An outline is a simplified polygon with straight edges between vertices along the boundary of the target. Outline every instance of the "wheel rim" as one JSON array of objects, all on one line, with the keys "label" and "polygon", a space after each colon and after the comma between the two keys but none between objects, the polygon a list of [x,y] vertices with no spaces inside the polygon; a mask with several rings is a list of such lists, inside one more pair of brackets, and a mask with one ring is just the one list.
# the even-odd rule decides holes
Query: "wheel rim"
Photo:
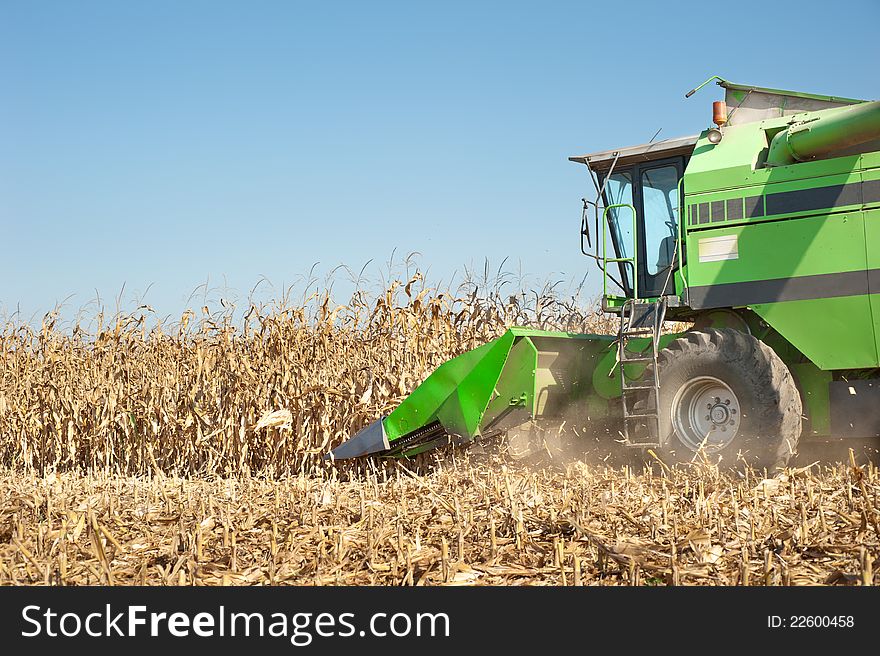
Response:
[{"label": "wheel rim", "polygon": [[709,452],[716,452],[728,446],[735,438],[740,426],[741,410],[738,398],[727,384],[717,378],[706,376],[701,376],[687,381],[677,392],[671,405],[672,425],[682,444],[694,452],[702,448]]}]

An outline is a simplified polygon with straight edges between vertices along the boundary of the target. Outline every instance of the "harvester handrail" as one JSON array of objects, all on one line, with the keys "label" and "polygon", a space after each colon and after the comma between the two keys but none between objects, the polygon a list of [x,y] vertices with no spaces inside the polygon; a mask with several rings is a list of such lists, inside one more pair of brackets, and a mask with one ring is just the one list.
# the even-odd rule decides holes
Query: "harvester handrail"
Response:
[{"label": "harvester handrail", "polygon": [[[684,176],[678,181],[678,205],[677,209],[678,217],[677,240],[677,253],[673,256],[672,263],[673,268],[677,264],[679,276],[682,282],[682,292],[685,299],[689,297],[687,282],[683,272],[684,256],[682,235],[689,222],[690,214],[689,204],[684,203],[684,195],[683,188]],[[682,212],[682,206],[684,206],[684,212]]]},{"label": "harvester handrail", "polygon": [[[619,287],[625,292],[625,286],[607,271],[606,261],[604,258],[604,227],[600,227],[600,220],[599,216],[600,202],[604,204],[604,193],[608,181],[613,174],[620,155],[620,151],[613,152],[613,160],[608,170],[604,175],[601,186],[599,185],[592,169],[588,165],[587,167],[591,180],[596,190],[597,195],[595,202],[584,200],[585,204],[588,203],[592,205],[594,209],[596,234],[595,255],[586,253],[583,248],[583,227],[581,238],[581,250],[584,254],[593,258],[603,274],[603,289],[607,290],[605,278],[607,276]],[[599,241],[598,234],[601,228],[603,232],[603,252],[601,258],[599,252]],[[583,220],[586,221],[586,217],[582,216]]]},{"label": "harvester handrail", "polygon": [[[607,272],[607,263],[611,262],[626,263],[632,265],[632,284],[633,298],[638,298],[638,277],[637,256],[638,252],[637,225],[637,217],[635,208],[632,204],[622,203],[616,203],[605,207],[603,213],[602,247],[603,271],[603,296],[608,297],[607,286],[607,280],[609,276]],[[608,212],[616,208],[629,208],[632,214],[633,257],[609,258],[607,255],[607,235],[610,230],[611,225],[608,221]]]}]

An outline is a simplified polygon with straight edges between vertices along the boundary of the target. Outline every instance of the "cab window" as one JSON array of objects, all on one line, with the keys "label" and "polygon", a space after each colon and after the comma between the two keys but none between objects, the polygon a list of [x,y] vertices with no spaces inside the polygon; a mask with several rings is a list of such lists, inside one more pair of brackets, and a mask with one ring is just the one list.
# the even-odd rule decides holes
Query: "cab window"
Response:
[{"label": "cab window", "polygon": [[641,185],[645,238],[646,268],[648,275],[655,275],[671,266],[675,250],[677,223],[676,216],[678,205],[678,174],[675,166],[658,167],[641,171]]}]

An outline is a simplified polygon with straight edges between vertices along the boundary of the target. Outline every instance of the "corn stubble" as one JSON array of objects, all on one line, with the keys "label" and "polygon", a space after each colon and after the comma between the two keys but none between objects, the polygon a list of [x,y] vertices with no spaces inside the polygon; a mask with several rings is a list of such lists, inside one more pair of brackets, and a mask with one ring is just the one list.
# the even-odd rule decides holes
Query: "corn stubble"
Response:
[{"label": "corn stubble", "polygon": [[328,449],[393,407],[442,361],[487,341],[512,324],[585,332],[610,332],[614,327],[602,317],[547,294],[512,297],[474,293],[457,297],[417,287],[418,279],[393,286],[373,302],[360,292],[344,307],[317,296],[297,306],[252,307],[242,323],[227,314],[188,314],[174,327],[146,329],[144,316],[119,316],[94,331],[56,329],[51,315],[38,331],[12,322],[3,329],[0,383],[0,583],[66,585],[99,584],[201,585],[316,584],[463,585],[481,584],[626,585],[715,584],[737,585],[874,584],[880,541],[880,480],[876,466],[850,463],[792,468],[771,479],[752,471],[728,474],[705,462],[671,470],[659,463],[635,470],[573,460],[530,467],[507,459],[502,449],[449,449],[416,462],[384,461],[333,467],[321,459]]}]

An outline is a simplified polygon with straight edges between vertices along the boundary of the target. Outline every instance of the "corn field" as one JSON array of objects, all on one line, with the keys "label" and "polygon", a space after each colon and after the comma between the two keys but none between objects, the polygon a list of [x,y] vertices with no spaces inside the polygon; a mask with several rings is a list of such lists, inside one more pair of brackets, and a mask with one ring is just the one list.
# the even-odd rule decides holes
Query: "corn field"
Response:
[{"label": "corn field", "polygon": [[327,293],[299,305],[253,306],[238,326],[228,313],[211,315],[205,306],[200,317],[189,311],[172,330],[145,327],[146,315],[120,315],[91,332],[76,326],[64,333],[55,329],[56,316],[48,316],[39,330],[8,323],[0,335],[4,360],[0,369],[0,461],[14,468],[42,472],[75,470],[134,475],[158,471],[183,475],[269,473],[311,472],[327,450],[391,409],[440,363],[501,334],[511,324],[579,331],[603,329],[596,311],[580,311],[573,304],[539,295],[502,298],[496,295],[454,297],[425,288],[416,290],[420,275],[405,283],[395,283],[374,301],[357,292],[347,305],[333,305]]},{"label": "corn field", "polygon": [[600,314],[552,294],[443,293],[427,288],[418,275],[373,297],[358,291],[346,305],[335,305],[326,293],[296,304],[252,305],[241,320],[228,311],[187,312],[175,325],[151,321],[147,312],[96,318],[94,324],[61,327],[52,313],[37,327],[11,321],[3,327],[0,372],[0,584],[80,585],[85,584],[213,585],[299,584],[468,585],[478,584],[629,585],[724,585],[875,584],[874,562],[880,554],[880,475],[873,464],[810,464],[769,477],[751,470],[724,472],[704,461],[675,470],[658,461],[634,468],[575,460],[528,465],[513,461],[493,445],[443,450],[414,462],[377,461],[341,466],[322,461],[326,451],[392,408],[441,362],[501,334],[510,324],[580,332],[613,332],[616,326]]}]

